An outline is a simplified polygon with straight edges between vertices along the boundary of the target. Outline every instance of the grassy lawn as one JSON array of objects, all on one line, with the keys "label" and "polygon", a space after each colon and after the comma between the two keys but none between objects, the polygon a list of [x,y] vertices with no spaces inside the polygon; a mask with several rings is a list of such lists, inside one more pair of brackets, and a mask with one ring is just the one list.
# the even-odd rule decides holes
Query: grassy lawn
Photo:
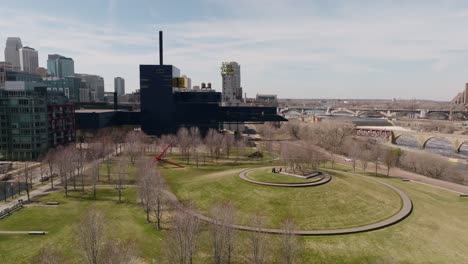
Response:
[{"label": "grassy lawn", "polygon": [[254,180],[262,182],[279,183],[308,183],[318,181],[324,178],[322,176],[315,177],[308,179],[296,177],[290,175],[278,173],[273,173],[271,172],[271,168],[263,168],[261,169],[252,171],[247,174],[246,177],[251,179]]},{"label": "grassy lawn", "polygon": [[413,182],[405,182],[395,179],[388,179],[387,181],[404,190],[412,199],[414,207],[412,214],[400,223],[384,229],[360,234],[339,236],[302,238],[305,248],[304,263],[468,263],[468,203],[468,199],[459,197],[453,193]]},{"label": "grassy lawn", "polygon": [[0,222],[0,230],[41,230],[48,231],[48,235],[42,236],[16,235],[0,235],[0,255],[1,263],[30,263],[31,259],[43,245],[50,245],[60,251],[73,263],[82,263],[80,255],[76,232],[80,216],[92,205],[102,210],[105,214],[107,233],[122,240],[134,240],[140,251],[140,255],[149,262],[158,260],[160,255],[161,232],[155,231],[154,225],[145,223],[145,216],[143,210],[136,203],[136,192],[135,188],[129,188],[124,191],[124,203],[118,204],[117,192],[113,189],[98,189],[98,201],[92,200],[90,194],[83,194],[76,192],[71,192],[71,197],[65,198],[63,192],[54,193],[40,198],[36,204],[43,204],[48,201],[57,201],[61,204],[56,207],[37,206],[25,208],[10,216]]},{"label": "grassy lawn", "polygon": [[[196,168],[191,165],[181,169],[168,166],[162,172],[171,188],[183,202],[193,200],[200,211],[206,213],[213,204],[229,200],[233,201],[238,213],[237,222],[248,224],[249,215],[260,214],[267,217],[266,224],[270,227],[279,227],[281,221],[288,216],[293,218],[299,229],[336,228],[366,224],[393,215],[400,207],[399,197],[390,189],[372,181],[340,173],[334,174],[331,182],[321,186],[296,189],[260,186],[241,181],[237,174],[245,168],[267,166],[269,162],[250,164],[218,161],[220,163]],[[414,211],[408,218],[393,226],[375,231],[351,235],[300,237],[302,251],[298,263],[456,263],[468,263],[468,199],[447,191],[416,183],[379,177],[405,191],[413,199]],[[117,204],[117,192],[110,187],[98,189],[98,201],[93,200],[90,193],[71,192],[71,197],[65,198],[63,192],[52,193],[37,199],[37,205],[43,204],[47,201],[59,201],[60,205],[56,207],[33,206],[23,209],[0,221],[0,230],[47,230],[49,234],[42,236],[14,235],[0,235],[0,263],[28,263],[43,245],[49,245],[58,249],[73,263],[82,263],[76,233],[80,216],[92,206],[100,208],[105,214],[108,233],[121,240],[134,240],[144,263],[168,263],[163,256],[164,240],[167,231],[157,232],[153,224],[146,224],[143,209],[136,204],[137,196],[135,188],[127,188],[124,192],[124,203]],[[200,244],[194,258],[194,263],[211,263],[210,237],[206,225],[201,225]],[[249,263],[245,258],[250,249],[246,232],[236,232],[235,263]],[[268,235],[269,251],[267,263],[281,263],[278,254],[279,236]],[[353,170],[335,165],[335,169]]]},{"label": "grassy lawn", "polygon": [[[111,181],[108,180],[108,174],[107,167],[106,163],[101,163],[99,169],[100,180],[100,184],[113,184],[118,177],[118,175],[119,169],[117,164],[114,160],[111,164],[110,169],[110,177]],[[132,164],[129,161],[128,166],[128,175],[126,178],[128,184],[135,184],[136,180],[136,176],[137,170],[136,166]]]},{"label": "grassy lawn", "polygon": [[192,201],[202,213],[208,214],[211,207],[220,202],[229,201],[233,203],[238,212],[238,223],[248,225],[252,215],[259,214],[265,217],[266,227],[279,228],[281,223],[289,217],[294,219],[299,229],[309,229],[313,230],[324,229],[335,229],[360,226],[380,221],[393,215],[401,209],[401,201],[398,195],[392,190],[373,181],[342,174],[334,174],[331,182],[321,186],[305,188],[288,188],[260,186],[243,181],[238,177],[239,170],[230,170],[221,172],[205,173],[199,173],[197,169],[187,168],[187,172],[166,177],[172,189],[182,202]]}]

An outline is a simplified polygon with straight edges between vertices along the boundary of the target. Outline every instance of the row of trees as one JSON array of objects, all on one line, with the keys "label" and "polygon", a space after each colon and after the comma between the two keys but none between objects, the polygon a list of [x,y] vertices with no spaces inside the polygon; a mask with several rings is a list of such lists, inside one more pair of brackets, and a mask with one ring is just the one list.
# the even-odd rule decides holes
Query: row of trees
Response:
[{"label": "row of trees", "polygon": [[[282,227],[286,232],[272,240],[271,237],[261,231],[264,225],[264,218],[257,215],[251,218],[251,225],[257,229],[244,236],[240,236],[232,229],[226,226],[234,224],[235,212],[229,202],[213,208],[211,214],[216,223],[208,225],[209,247],[211,251],[212,262],[216,264],[229,264],[237,262],[259,264],[271,263],[274,258],[280,258],[282,263],[289,264],[298,263],[301,255],[302,247],[301,241],[292,232],[295,227],[291,220],[284,220]],[[134,240],[123,241],[114,236],[108,226],[104,214],[96,207],[92,207],[83,214],[75,231],[79,242],[77,246],[82,257],[82,263],[93,264],[122,264],[143,263],[139,256],[138,248]],[[180,210],[176,210],[171,221],[171,229],[166,233],[164,242],[163,253],[168,263],[181,264],[191,264],[197,259],[196,255],[200,245],[202,229],[200,221],[195,217]],[[63,254],[51,245],[44,245],[39,252],[33,259],[33,263],[44,264],[60,264],[69,262]]]},{"label": "row of trees", "polygon": [[306,144],[299,144],[295,142],[282,143],[280,150],[282,163],[294,170],[304,168],[315,170],[321,163],[330,162],[333,168],[338,155],[344,155],[350,158],[354,172],[359,162],[362,169],[367,171],[369,164],[373,164],[377,175],[380,164],[385,165],[387,169],[387,175],[389,175],[390,168],[399,165],[402,151],[399,149],[383,147],[379,142],[373,139],[358,139],[354,137],[354,129],[350,124],[333,122],[323,122],[309,126],[293,122],[288,128],[292,133],[289,138],[296,137]]},{"label": "row of trees", "polygon": [[288,143],[281,143],[280,148],[280,162],[286,169],[290,170],[294,173],[300,172],[302,174],[310,173],[312,171],[317,170],[320,165],[327,162],[329,160],[327,156],[319,151],[309,146],[303,146],[292,143],[286,142]]},{"label": "row of trees", "polygon": [[434,178],[461,183],[465,183],[464,182],[466,175],[462,175],[463,172],[459,172],[455,170],[453,165],[444,158],[438,156],[430,153],[425,153],[405,152],[401,159],[400,166],[406,170],[427,176]]},{"label": "row of trees", "polygon": [[[198,167],[201,154],[207,153],[209,158],[217,162],[220,157],[224,156],[228,159],[231,155],[233,148],[236,148],[237,152],[236,158],[238,158],[240,151],[238,151],[246,146],[245,141],[241,138],[236,138],[232,133],[220,133],[214,129],[209,129],[204,138],[202,136],[198,128],[194,127],[189,128],[181,127],[178,131],[173,143],[177,146],[187,163],[190,164],[190,159],[195,160],[195,163]],[[203,160],[205,163],[205,155],[203,155]]]},{"label": "row of trees", "polygon": [[[282,263],[291,264],[297,262],[301,255],[302,247],[300,241],[292,232],[295,227],[292,221],[288,219],[284,221],[281,227],[286,231],[285,234],[278,236],[278,240],[274,239],[261,231],[264,226],[264,218],[257,215],[252,217],[250,224],[256,229],[248,233],[244,237],[238,236],[238,233],[230,227],[235,221],[235,211],[233,207],[230,203],[224,203],[213,207],[210,214],[214,222],[208,226],[208,230],[209,236],[212,262],[216,264],[229,264],[239,262],[246,263],[261,264],[270,263],[274,257],[280,257]],[[181,263],[188,264],[193,262],[196,251],[199,245],[201,229],[199,220],[195,217],[182,211],[178,211],[173,218],[171,229],[166,237],[167,248],[166,255],[170,263]]]}]

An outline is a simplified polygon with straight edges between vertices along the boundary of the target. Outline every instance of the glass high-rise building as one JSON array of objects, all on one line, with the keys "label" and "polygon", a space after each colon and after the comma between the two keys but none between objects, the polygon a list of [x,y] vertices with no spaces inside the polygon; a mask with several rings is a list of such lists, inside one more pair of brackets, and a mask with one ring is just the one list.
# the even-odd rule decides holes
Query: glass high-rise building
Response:
[{"label": "glass high-rise building", "polygon": [[50,54],[49,56],[48,54],[47,67],[47,73],[52,77],[54,77],[61,78],[74,76],[75,73],[74,68],[74,62],[72,58],[68,58],[60,55],[58,54]]}]

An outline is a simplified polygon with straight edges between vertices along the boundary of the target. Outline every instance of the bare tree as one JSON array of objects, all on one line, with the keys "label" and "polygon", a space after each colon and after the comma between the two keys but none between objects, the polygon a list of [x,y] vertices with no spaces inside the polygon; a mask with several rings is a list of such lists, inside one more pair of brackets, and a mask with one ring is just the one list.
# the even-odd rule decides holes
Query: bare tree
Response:
[{"label": "bare tree", "polygon": [[90,172],[91,183],[93,187],[93,197],[95,200],[97,195],[96,190],[96,186],[99,181],[100,168],[99,157],[99,151],[91,150],[89,150],[87,157],[88,157],[88,161],[91,165]]},{"label": "bare tree", "polygon": [[223,141],[223,135],[221,134],[217,131],[213,129],[209,129],[207,134],[205,138],[205,143],[210,153],[210,156],[211,160],[215,159],[217,163],[217,161],[220,156],[221,152],[221,149]]},{"label": "bare tree", "polygon": [[159,170],[154,169],[153,172],[153,178],[152,176],[153,182],[153,196],[152,198],[153,202],[149,204],[153,205],[152,206],[152,212],[153,210],[156,220],[156,226],[157,230],[160,230],[161,228],[162,217],[164,204],[165,204],[165,199],[164,195],[165,183],[164,179],[160,173]]},{"label": "bare tree", "polygon": [[430,177],[437,178],[443,178],[450,175],[455,175],[450,169],[449,163],[442,158],[432,154],[426,153],[418,154],[420,153],[411,153],[407,152],[403,157],[401,164],[404,168]]},{"label": "bare tree", "polygon": [[197,169],[199,166],[199,155],[200,147],[202,143],[202,140],[200,132],[198,127],[192,127],[190,128],[191,146],[192,144],[191,148],[193,152]]},{"label": "bare tree", "polygon": [[[67,147],[70,152],[70,158],[71,156],[70,163],[71,167],[70,168],[70,173],[72,178],[73,184],[73,188],[76,192],[76,177],[80,174],[81,168],[80,168],[82,163],[84,163],[80,160],[82,159],[80,152],[73,146],[69,146]],[[84,185],[83,187],[83,192],[84,190]]]},{"label": "bare tree", "polygon": [[288,122],[283,125],[284,126],[283,128],[292,139],[299,139],[300,137],[300,133],[301,127],[299,123],[300,122]]},{"label": "bare tree", "polygon": [[235,138],[233,134],[229,133],[226,133],[223,135],[222,144],[224,147],[225,152],[228,159],[230,157],[231,151],[232,148],[235,143]]},{"label": "bare tree", "polygon": [[169,261],[169,263],[180,264],[192,264],[195,251],[198,245],[199,233],[199,220],[193,216],[183,213],[185,212],[178,211],[175,215],[172,222],[173,226],[172,229],[167,237],[167,246]]},{"label": "bare tree", "polygon": [[42,247],[41,247],[37,255],[33,256],[32,263],[39,264],[61,264],[68,263],[68,262],[62,254],[51,245],[46,245]]},{"label": "bare tree", "polygon": [[112,143],[114,147],[114,150],[116,156],[121,150],[122,144],[126,139],[126,134],[127,136],[126,130],[122,128],[118,128],[114,127],[115,128],[112,128],[109,134],[110,136],[110,140]]},{"label": "bare tree", "polygon": [[138,175],[137,181],[139,198],[142,205],[146,214],[146,220],[149,224],[150,220],[151,204],[153,194],[152,193],[153,190],[151,182],[151,175],[150,171],[152,171],[151,166],[151,160],[143,158],[139,158],[136,163],[137,167]]},{"label": "bare tree", "polygon": [[163,195],[165,186],[164,178],[160,174],[159,170],[153,167],[152,162],[148,159],[142,159],[137,160],[138,176],[138,192],[141,203],[144,208],[146,215],[146,221],[150,223],[150,213],[153,212],[156,219],[156,227],[159,231],[161,228],[161,222],[165,200]]},{"label": "bare tree", "polygon": [[366,171],[368,167],[369,162],[372,160],[372,154],[370,150],[368,149],[363,149],[359,156],[360,161],[362,170]]},{"label": "bare tree", "polygon": [[295,229],[295,225],[291,219],[286,219],[282,225],[282,229],[285,230],[285,233],[281,235],[280,242],[280,250],[282,258],[282,262],[286,264],[291,264],[296,262],[295,260],[297,259],[301,249],[298,238],[293,234],[293,230]]},{"label": "bare tree", "polygon": [[32,185],[33,173],[27,162],[26,161],[23,165],[23,172],[21,173],[22,177],[22,179],[25,183],[26,190],[28,202],[30,202],[30,190],[32,190]]},{"label": "bare tree", "polygon": [[125,187],[126,186],[124,186],[128,177],[128,164],[126,159],[124,158],[119,158],[118,161],[118,170],[116,182],[116,188],[118,192],[119,200],[118,202],[121,203],[122,201],[122,193]]},{"label": "bare tree", "polygon": [[145,137],[146,137],[143,132],[139,131],[132,131],[128,132],[125,138],[125,148],[126,152],[128,155],[132,164],[135,164],[135,161],[138,155],[139,156],[143,152]]},{"label": "bare tree", "polygon": [[185,157],[187,164],[190,164],[190,151],[192,146],[191,137],[190,133],[188,129],[184,127],[181,127],[177,132],[177,146],[179,147],[181,154]]},{"label": "bare tree", "polygon": [[102,254],[99,263],[104,264],[138,264],[142,263],[137,256],[136,251],[136,246],[134,241],[123,242],[115,238],[111,238],[106,240],[102,249]]},{"label": "bare tree", "polygon": [[78,235],[80,243],[81,248],[84,254],[84,262],[91,264],[98,264],[101,257],[104,240],[103,236],[104,234],[104,217],[101,211],[99,211],[95,208],[91,208],[90,210],[87,210],[85,214],[81,217],[79,226]]},{"label": "bare tree", "polygon": [[399,162],[401,155],[402,157],[402,153],[401,149],[388,148],[385,152],[384,156],[384,160],[385,164],[387,167],[387,176],[389,176],[390,168],[396,166]]},{"label": "bare tree", "polygon": [[419,164],[417,156],[411,153],[407,152],[406,151],[402,157],[402,159],[401,164],[403,168],[407,169],[414,172],[419,172]]},{"label": "bare tree", "polygon": [[346,151],[349,158],[351,159],[353,170],[355,172],[357,161],[360,157],[361,154],[363,150],[363,146],[357,140],[353,140],[351,139],[346,141]]},{"label": "bare tree", "polygon": [[267,256],[268,239],[265,233],[262,232],[261,229],[264,225],[264,221],[262,217],[257,214],[252,220],[252,226],[256,228],[255,231],[249,233],[248,238],[249,246],[251,250],[249,262],[255,264],[261,264],[268,263]]},{"label": "bare tree", "polygon": [[339,124],[334,122],[325,122],[319,126],[316,134],[315,132],[317,142],[319,146],[321,146],[330,151],[330,156],[332,167],[333,168],[336,158],[336,154],[341,154],[345,142],[353,133],[353,128],[348,125]]},{"label": "bare tree", "polygon": [[244,150],[246,146],[246,142],[243,137],[239,137],[236,141],[235,143],[236,151],[237,152],[236,155],[235,163],[237,163],[242,155],[244,154]]},{"label": "bare tree", "polygon": [[111,157],[112,155],[113,148],[112,143],[112,138],[109,136],[111,135],[105,135],[100,138],[104,154],[104,160],[106,168],[107,176],[109,182],[111,181],[111,177],[112,161]]},{"label": "bare tree", "polygon": [[227,263],[229,264],[233,262],[234,238],[234,234],[233,229],[228,226],[234,224],[234,209],[231,203],[226,203],[215,207],[211,211],[211,215],[214,223],[210,225],[210,233],[212,245],[213,257],[214,263],[217,264]]},{"label": "bare tree", "polygon": [[380,145],[378,144],[374,144],[370,150],[371,158],[371,159],[375,166],[375,176],[379,175],[378,174],[378,170],[379,162],[381,158],[382,154],[382,149]]},{"label": "bare tree", "polygon": [[50,149],[44,158],[44,162],[46,162],[48,169],[48,173],[51,185],[51,189],[54,190],[54,180],[56,164],[56,152],[58,152],[54,149]]}]

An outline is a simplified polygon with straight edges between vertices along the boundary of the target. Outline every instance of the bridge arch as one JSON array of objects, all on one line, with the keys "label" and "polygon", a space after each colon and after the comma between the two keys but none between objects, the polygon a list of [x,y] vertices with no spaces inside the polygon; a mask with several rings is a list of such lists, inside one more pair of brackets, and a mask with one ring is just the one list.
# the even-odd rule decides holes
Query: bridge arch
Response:
[{"label": "bridge arch", "polygon": [[452,115],[452,120],[464,120],[468,119],[468,113],[460,112],[454,112]]},{"label": "bridge arch", "polygon": [[335,109],[329,112],[332,114],[346,113],[351,115],[354,116],[355,116],[356,113],[348,109],[344,108],[339,108]]},{"label": "bridge arch", "polygon": [[369,114],[375,116],[385,117],[385,116],[382,112],[376,111],[362,111],[357,113],[357,117],[363,117],[361,116],[365,115],[369,116]]},{"label": "bridge arch", "polygon": [[294,109],[289,109],[281,113],[286,114],[291,114],[298,115],[302,115],[302,112],[300,110]]},{"label": "bridge arch", "polygon": [[427,112],[427,117],[439,117],[443,116],[445,119],[449,119],[450,115],[448,113],[437,111],[432,111],[428,113]]},{"label": "bridge arch", "polygon": [[397,139],[402,138],[400,137],[405,137],[413,139],[416,143],[419,148],[420,146],[420,141],[418,137],[412,134],[408,133],[400,133],[396,134],[393,132],[392,144],[397,144]]},{"label": "bridge arch", "polygon": [[442,136],[436,135],[432,136],[430,136],[424,139],[421,146],[421,149],[425,149],[428,142],[431,140],[436,138],[445,140],[446,141],[450,144],[451,142],[453,146],[453,144],[450,139]]},{"label": "bridge arch", "polygon": [[458,146],[456,146],[456,150],[455,148],[456,153],[460,153],[461,149],[461,147],[465,144],[467,144],[468,146],[468,139],[466,140],[465,140],[458,144]]}]

